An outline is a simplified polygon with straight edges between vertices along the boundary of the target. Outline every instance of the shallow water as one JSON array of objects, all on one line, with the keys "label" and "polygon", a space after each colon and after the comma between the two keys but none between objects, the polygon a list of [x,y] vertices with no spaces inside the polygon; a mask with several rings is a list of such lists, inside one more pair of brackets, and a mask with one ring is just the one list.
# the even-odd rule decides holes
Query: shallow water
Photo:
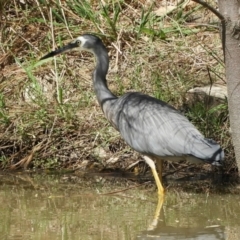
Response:
[{"label": "shallow water", "polygon": [[131,239],[196,239],[200,240],[231,239],[239,239],[240,233],[240,195],[223,195],[199,194],[173,191],[168,191],[161,207],[162,202],[157,203],[157,195],[155,191],[142,186],[122,191],[126,188],[135,184],[119,180],[113,181],[91,178],[92,179],[78,178],[69,175],[63,176],[44,174],[31,174],[21,173],[9,174],[1,173],[0,178],[0,239],[15,240],[25,239],[44,240],[52,240],[59,239],[63,240],[88,239],[118,240]]}]

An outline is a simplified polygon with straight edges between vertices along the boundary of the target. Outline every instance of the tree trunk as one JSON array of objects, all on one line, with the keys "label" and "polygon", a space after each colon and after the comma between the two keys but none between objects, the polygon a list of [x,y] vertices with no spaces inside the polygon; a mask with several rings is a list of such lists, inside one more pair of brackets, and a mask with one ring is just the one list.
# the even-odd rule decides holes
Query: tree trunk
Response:
[{"label": "tree trunk", "polygon": [[[240,0],[218,0],[218,4],[220,13],[224,16],[226,24],[226,37],[223,42],[225,46],[223,46],[225,54],[225,62],[226,74],[228,93],[228,102],[230,122],[232,138],[235,152],[237,166],[240,171],[240,14]],[[224,33],[222,35],[224,38]]]}]

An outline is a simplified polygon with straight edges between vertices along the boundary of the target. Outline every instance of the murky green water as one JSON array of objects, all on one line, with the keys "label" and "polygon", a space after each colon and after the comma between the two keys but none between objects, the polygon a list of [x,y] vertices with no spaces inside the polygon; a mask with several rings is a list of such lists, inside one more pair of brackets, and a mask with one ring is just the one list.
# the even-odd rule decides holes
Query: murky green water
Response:
[{"label": "murky green water", "polygon": [[[240,239],[240,195],[220,195],[167,192],[161,211],[156,210],[157,206],[157,193],[144,187],[133,188],[126,191],[120,191],[128,187],[128,183],[117,181],[113,183],[96,180],[87,180],[83,178],[76,178],[69,176],[53,176],[45,174],[34,174],[30,175],[24,174],[0,174],[0,239],[15,240],[25,239],[44,240],[52,239],[73,240],[101,239],[105,240],[146,239],[196,239],[200,240],[231,239]],[[109,195],[100,195],[108,192],[116,192]]]}]

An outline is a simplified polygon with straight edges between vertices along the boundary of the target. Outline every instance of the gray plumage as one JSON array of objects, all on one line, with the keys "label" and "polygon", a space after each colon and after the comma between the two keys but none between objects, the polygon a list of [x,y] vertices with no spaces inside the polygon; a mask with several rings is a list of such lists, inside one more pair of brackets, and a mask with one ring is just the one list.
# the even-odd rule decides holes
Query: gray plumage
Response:
[{"label": "gray plumage", "polygon": [[120,132],[124,140],[135,150],[145,155],[152,156],[157,156],[167,160],[178,160],[185,159],[191,161],[197,161],[197,159],[210,163],[217,164],[223,159],[223,152],[218,144],[212,140],[206,139],[188,120],[188,119],[172,107],[164,102],[140,93],[127,93],[121,97],[104,103],[103,108],[105,115],[116,129]]},{"label": "gray plumage", "polygon": [[179,160],[184,159],[196,162],[206,162],[218,165],[224,158],[224,153],[220,146],[214,141],[206,138],[180,113],[176,109],[164,102],[155,98],[137,92],[127,93],[118,98],[110,91],[107,85],[106,76],[108,71],[109,61],[107,50],[100,39],[94,35],[84,34],[69,44],[46,55],[41,59],[45,59],[66,51],[77,48],[91,52],[95,55],[97,63],[93,75],[93,80],[94,90],[100,105],[106,117],[115,129],[119,131],[123,139],[135,150],[148,157],[144,158],[151,168],[153,172],[159,190],[159,194],[163,194],[163,189],[156,172],[152,159],[162,162],[161,160]]}]

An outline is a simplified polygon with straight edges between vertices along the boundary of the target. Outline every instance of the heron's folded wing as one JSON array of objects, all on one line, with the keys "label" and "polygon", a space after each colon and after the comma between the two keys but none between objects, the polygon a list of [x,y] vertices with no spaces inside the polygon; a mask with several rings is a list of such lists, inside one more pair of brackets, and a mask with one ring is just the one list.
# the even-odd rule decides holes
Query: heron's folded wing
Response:
[{"label": "heron's folded wing", "polygon": [[192,155],[202,159],[206,159],[214,153],[219,146],[213,142],[209,143],[195,127],[190,123],[186,117],[185,117],[175,109],[166,103],[151,97],[138,93],[125,94],[122,98],[118,98],[118,109],[113,110],[116,112],[114,121],[125,141],[134,149],[139,152],[146,154],[151,154],[159,156],[177,156]]}]

